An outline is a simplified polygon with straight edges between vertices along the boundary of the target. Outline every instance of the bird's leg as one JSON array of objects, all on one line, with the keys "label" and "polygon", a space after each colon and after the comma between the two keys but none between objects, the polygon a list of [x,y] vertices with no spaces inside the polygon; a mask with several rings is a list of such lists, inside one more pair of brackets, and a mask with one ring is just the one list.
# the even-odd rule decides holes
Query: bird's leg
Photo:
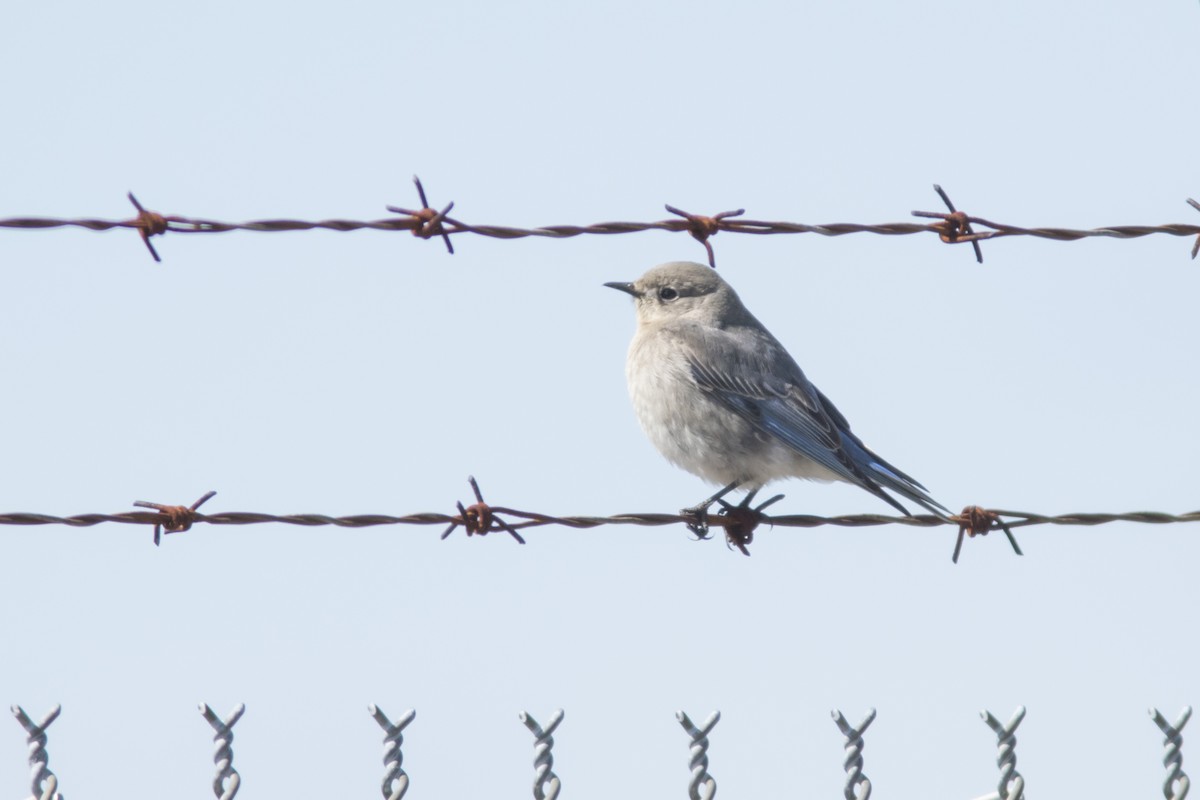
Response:
[{"label": "bird's leg", "polygon": [[712,496],[692,507],[681,509],[680,515],[686,517],[694,517],[697,521],[686,523],[689,530],[702,539],[708,538],[708,510],[710,506],[719,501],[730,492],[735,490],[740,484],[736,481],[727,485]]},{"label": "bird's leg", "polygon": [[[739,509],[747,509],[760,489],[753,489],[747,493],[741,502],[735,507]],[[727,503],[724,503],[725,507],[729,507]]]}]

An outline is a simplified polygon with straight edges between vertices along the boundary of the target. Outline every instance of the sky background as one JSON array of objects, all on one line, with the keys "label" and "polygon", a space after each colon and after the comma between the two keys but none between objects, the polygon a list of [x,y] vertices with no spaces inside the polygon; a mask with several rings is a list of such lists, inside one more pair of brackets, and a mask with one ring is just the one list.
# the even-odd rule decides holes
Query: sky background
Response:
[{"label": "sky background", "polygon": [[[953,529],[760,529],[749,558],[676,527],[531,530],[523,548],[504,535],[438,540],[439,528],[201,527],[153,546],[147,527],[0,529],[0,698],[39,717],[56,702],[65,709],[50,731],[50,762],[67,797],[209,796],[212,733],[195,707],[248,705],[233,747],[245,797],[370,797],[379,792],[381,733],[365,709],[418,710],[403,747],[413,798],[528,797],[533,739],[517,719],[567,709],[553,752],[565,799],[685,797],[689,748],[673,712],[724,713],[712,736],[711,767],[723,797],[841,797],[842,740],[828,712],[880,710],[864,752],[876,796],[972,798],[995,789],[995,737],[977,717],[1028,705],[1017,762],[1035,796],[1158,797],[1162,738],[1145,713],[1154,704],[1170,717],[1200,697],[1196,616],[1200,527],[1181,525],[1021,530],[1022,559],[998,535],[970,542],[952,566]],[[127,189],[156,211],[234,221],[278,217],[375,219],[416,203],[412,174],[465,222],[532,225],[663,219],[665,202],[704,214],[745,206],[750,217],[815,223],[905,221],[911,209],[940,210],[935,181],[967,212],[1020,225],[1091,226],[1200,221],[1184,199],[1199,196],[1197,3],[704,3],[210,3],[203,8],[117,1],[101,4],[11,4],[0,27],[0,74],[6,75],[0,142],[0,215],[130,217]],[[686,234],[653,233],[556,241],[455,238],[456,255],[400,232],[166,235],[156,265],[133,232],[0,231],[0,510],[63,514],[128,511],[135,499],[184,504],[215,488],[205,512],[451,513],[473,473],[492,503],[564,515],[676,510],[705,496],[710,487],[665,462],[642,436],[625,393],[623,363],[635,322],[628,298],[601,286],[669,260],[704,258]],[[871,446],[954,510],[968,504],[1042,512],[1197,509],[1200,378],[1195,368],[1200,271],[1186,239],[988,242],[985,265],[932,237],[722,235],[713,240],[722,273]],[[855,488],[788,481],[777,513],[887,513],[884,503]],[[0,722],[0,797],[29,793],[23,730]]]}]

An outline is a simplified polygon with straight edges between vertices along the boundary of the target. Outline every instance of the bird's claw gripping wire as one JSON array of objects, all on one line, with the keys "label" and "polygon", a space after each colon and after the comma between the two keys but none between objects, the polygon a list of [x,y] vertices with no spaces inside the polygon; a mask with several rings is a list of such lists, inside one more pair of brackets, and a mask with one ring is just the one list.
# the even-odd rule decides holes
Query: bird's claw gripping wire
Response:
[{"label": "bird's claw gripping wire", "polygon": [[453,245],[445,228],[443,222],[455,223],[446,216],[454,206],[453,201],[440,211],[434,209],[430,207],[422,184],[418,177],[414,175],[413,180],[417,189],[422,208],[413,210],[392,206],[386,206],[388,211],[413,217],[419,222],[412,230],[413,235],[425,239],[440,235],[445,243],[450,254],[454,253]]},{"label": "bird's claw gripping wire", "polygon": [[736,548],[744,555],[749,556],[748,545],[753,542],[755,528],[768,517],[762,513],[764,509],[784,498],[782,494],[776,495],[755,507],[749,507],[758,490],[748,493],[739,504],[733,505],[719,498],[717,502],[723,507],[718,515],[726,519],[723,523],[727,544],[730,549]]},{"label": "bird's claw gripping wire", "polygon": [[753,540],[754,529],[767,517],[761,511],[782,499],[785,495],[778,495],[753,508],[749,506],[759,490],[750,491],[736,506],[723,499],[725,495],[737,488],[739,484],[735,482],[726,486],[711,497],[694,506],[681,509],[680,514],[689,530],[700,540],[708,540],[710,526],[708,510],[713,504],[720,504],[722,508],[719,514],[722,518],[719,524],[725,529],[727,543],[731,548],[735,547],[745,555],[749,555],[747,547]]},{"label": "bird's claw gripping wire", "polygon": [[190,506],[160,504],[146,501],[136,501],[132,504],[137,507],[154,509],[159,512],[160,520],[155,523],[153,538],[154,545],[159,547],[162,532],[171,533],[188,531],[194,523],[197,509],[215,495],[216,491],[208,491]]},{"label": "bird's claw gripping wire", "polygon": [[684,218],[687,222],[687,230],[694,239],[704,245],[708,258],[708,263],[711,268],[716,269],[715,256],[713,249],[708,239],[720,231],[721,221],[728,218],[743,215],[746,210],[740,209],[718,213],[710,217],[687,212],[666,203],[665,208],[668,212]]},{"label": "bird's claw gripping wire", "polygon": [[484,536],[495,530],[502,530],[508,533],[520,544],[526,543],[522,536],[507,522],[498,516],[491,506],[483,500],[478,484],[472,475],[468,479],[477,502],[465,507],[460,501],[455,503],[460,515],[443,532],[441,539],[445,539],[461,524],[468,536],[477,535]]},{"label": "bird's claw gripping wire", "polygon": [[686,527],[700,540],[705,540],[709,538],[709,525],[708,510],[712,505],[720,500],[727,494],[738,487],[739,482],[734,482],[727,485],[713,495],[693,506],[681,509],[679,513],[684,519]]},{"label": "bird's claw gripping wire", "polygon": [[968,535],[973,538],[977,535],[987,535],[991,530],[1000,529],[1004,531],[1014,552],[1021,557],[1023,553],[1010,528],[1000,517],[999,513],[976,506],[967,506],[960,513],[949,518],[959,526],[956,543],[952,557],[952,562],[957,564],[964,540],[964,535]]},{"label": "bird's claw gripping wire", "polygon": [[680,516],[685,518],[685,524],[689,531],[699,540],[706,540],[710,538],[709,531],[708,507],[699,505],[680,510]]}]

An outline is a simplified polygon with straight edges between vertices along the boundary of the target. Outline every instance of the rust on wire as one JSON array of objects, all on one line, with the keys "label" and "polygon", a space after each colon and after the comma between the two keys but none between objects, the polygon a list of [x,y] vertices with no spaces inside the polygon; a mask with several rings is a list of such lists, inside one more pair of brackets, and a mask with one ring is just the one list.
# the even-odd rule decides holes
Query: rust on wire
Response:
[{"label": "rust on wire", "polygon": [[738,549],[745,557],[750,555],[748,547],[753,541],[755,529],[763,522],[771,523],[771,518],[763,513],[764,509],[785,498],[781,493],[754,507],[749,507],[755,493],[750,493],[741,504],[734,506],[720,497],[717,502],[722,506],[717,523],[724,526],[727,546]]},{"label": "rust on wire", "polygon": [[410,210],[388,205],[387,210],[392,212],[406,215],[416,220],[418,224],[412,228],[412,233],[416,236],[425,239],[440,235],[444,241],[449,253],[453,254],[454,250],[447,231],[442,222],[455,223],[447,218],[448,212],[454,208],[454,202],[450,202],[443,210],[437,211],[429,206],[426,194],[420,179],[414,175],[413,180],[417,189],[422,208],[417,210]]},{"label": "rust on wire", "polygon": [[167,533],[184,532],[191,528],[197,517],[196,510],[215,495],[216,491],[208,491],[190,506],[160,504],[146,501],[136,501],[132,504],[138,507],[156,509],[159,513],[154,524],[153,543],[159,547],[162,530]]},{"label": "rust on wire", "polygon": [[522,536],[508,523],[497,515],[498,509],[494,509],[483,500],[477,481],[473,476],[469,476],[468,480],[477,502],[465,508],[461,502],[455,502],[460,515],[451,522],[441,536],[444,541],[459,525],[463,527],[468,537],[474,535],[484,536],[495,530],[502,530],[508,533],[520,544],[526,543]]},{"label": "rust on wire", "polygon": [[[198,513],[197,508],[214,494],[208,493],[190,507],[161,505],[139,501],[136,506],[153,509],[153,513],[143,511],[65,516],[23,512],[0,513],[0,525],[27,526],[56,525],[88,527],[104,523],[155,525],[155,543],[163,527],[169,533],[188,529],[192,524],[237,525],[276,523],[308,527],[327,526],[361,528],[385,525],[450,526],[441,534],[444,539],[459,525],[471,535],[503,530],[524,544],[520,531],[547,526],[587,529],[610,525],[634,525],[654,527],[695,524],[694,515],[685,516],[675,513],[631,513],[608,516],[557,516],[490,505],[483,501],[476,482],[471,481],[477,502],[468,507],[459,503],[456,516],[433,511],[402,516],[365,514],[338,517],[313,513],[280,515],[257,512]],[[1200,510],[1179,514],[1143,511],[1123,513],[1077,513],[1048,516],[1035,513],[968,506],[960,514],[947,517],[935,515],[894,516],[878,514],[857,514],[826,517],[803,514],[770,516],[761,513],[775,498],[753,509],[727,508],[709,519],[710,525],[724,527],[729,546],[742,550],[751,543],[757,526],[764,523],[774,528],[811,528],[825,526],[852,528],[892,525],[921,528],[959,527],[955,558],[959,553],[963,538],[998,529],[1004,530],[1016,554],[1022,554],[1011,530],[1036,525],[1091,526],[1120,522],[1150,524],[1200,523]]]},{"label": "rust on wire", "polygon": [[973,219],[963,212],[957,210],[947,194],[940,185],[934,183],[933,187],[951,213],[913,211],[912,214],[917,217],[941,219],[942,223],[933,227],[938,230],[941,241],[952,244],[970,241],[973,247],[977,263],[983,263],[983,256],[979,243],[980,239],[991,238],[994,234],[990,232],[976,233],[971,226]]},{"label": "rust on wire", "polygon": [[744,209],[721,212],[711,217],[689,213],[666,203],[665,209],[669,212],[685,219],[687,223],[687,230],[694,239],[704,245],[708,258],[708,263],[711,268],[716,269],[714,252],[711,243],[707,240],[721,231],[722,221],[728,218],[740,216],[746,213]]},{"label": "rust on wire", "polygon": [[156,262],[161,263],[161,259],[150,240],[151,236],[164,234],[169,228],[167,218],[157,212],[149,211],[142,206],[132,192],[128,192],[127,197],[134,206],[138,213],[136,218],[130,222],[130,226],[136,229],[145,245]]},{"label": "rust on wire", "polygon": [[[236,223],[172,215],[166,216],[147,211],[130,195],[140,214],[134,220],[77,219],[26,217],[0,219],[0,228],[35,229],[78,227],[100,232],[125,227],[137,229],[154,258],[159,259],[149,238],[167,231],[178,233],[216,233],[233,231],[282,232],[317,229],[344,232],[361,230],[408,231],[421,238],[441,237],[452,254],[450,235],[467,233],[504,240],[531,237],[562,239],[585,235],[609,235],[649,231],[686,232],[705,245],[711,266],[715,261],[709,239],[718,231],[757,235],[799,234],[808,233],[831,237],[859,233],[883,235],[908,235],[934,233],[947,243],[972,242],[978,261],[982,261],[979,241],[1011,236],[1029,236],[1060,241],[1074,241],[1086,238],[1134,239],[1155,234],[1198,237],[1192,252],[1194,258],[1200,251],[1200,225],[1179,223],[1155,226],[1127,225],[1080,230],[1048,227],[1023,228],[968,215],[956,209],[944,191],[935,186],[950,212],[913,211],[915,216],[937,221],[929,224],[902,222],[876,224],[848,223],[807,224],[794,222],[734,219],[742,210],[706,217],[667,207],[680,217],[652,222],[607,222],[588,225],[553,225],[529,228],[467,223],[448,217],[453,202],[439,211],[429,206],[422,184],[415,180],[422,205],[421,209],[388,208],[390,212],[404,216],[369,221],[338,219],[317,220],[267,219]],[[1200,211],[1200,203],[1189,199],[1188,203]]]},{"label": "rust on wire", "polygon": [[1023,554],[1008,524],[1000,518],[1000,512],[989,510],[974,505],[964,507],[961,513],[948,518],[952,523],[958,525],[958,532],[952,558],[952,563],[957,563],[963,544],[965,534],[973,538],[977,535],[987,535],[991,530],[1002,529],[1005,533],[1014,552],[1021,557]]}]

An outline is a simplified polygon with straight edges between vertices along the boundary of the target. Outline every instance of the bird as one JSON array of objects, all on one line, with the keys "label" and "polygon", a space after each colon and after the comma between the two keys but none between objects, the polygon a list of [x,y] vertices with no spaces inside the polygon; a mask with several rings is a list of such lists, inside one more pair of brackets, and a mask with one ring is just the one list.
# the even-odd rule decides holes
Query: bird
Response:
[{"label": "bird", "polygon": [[[697,521],[688,525],[702,538],[707,532],[707,511],[716,502],[733,509],[723,498],[740,487],[749,492],[737,508],[748,508],[756,493],[768,482],[789,477],[846,482],[862,488],[909,517],[911,513],[889,492],[916,503],[939,517],[950,512],[930,496],[923,485],[873,452],[852,432],[849,423],[828,398],[810,382],[787,350],[747,309],[731,285],[712,267],[680,260],[655,266],[635,281],[603,284],[633,296],[638,325],[628,351],[626,373],[629,392],[637,418],[649,439],[668,461],[722,488],[706,500],[679,513]],[[755,512],[783,497],[778,496],[756,508]]]}]

